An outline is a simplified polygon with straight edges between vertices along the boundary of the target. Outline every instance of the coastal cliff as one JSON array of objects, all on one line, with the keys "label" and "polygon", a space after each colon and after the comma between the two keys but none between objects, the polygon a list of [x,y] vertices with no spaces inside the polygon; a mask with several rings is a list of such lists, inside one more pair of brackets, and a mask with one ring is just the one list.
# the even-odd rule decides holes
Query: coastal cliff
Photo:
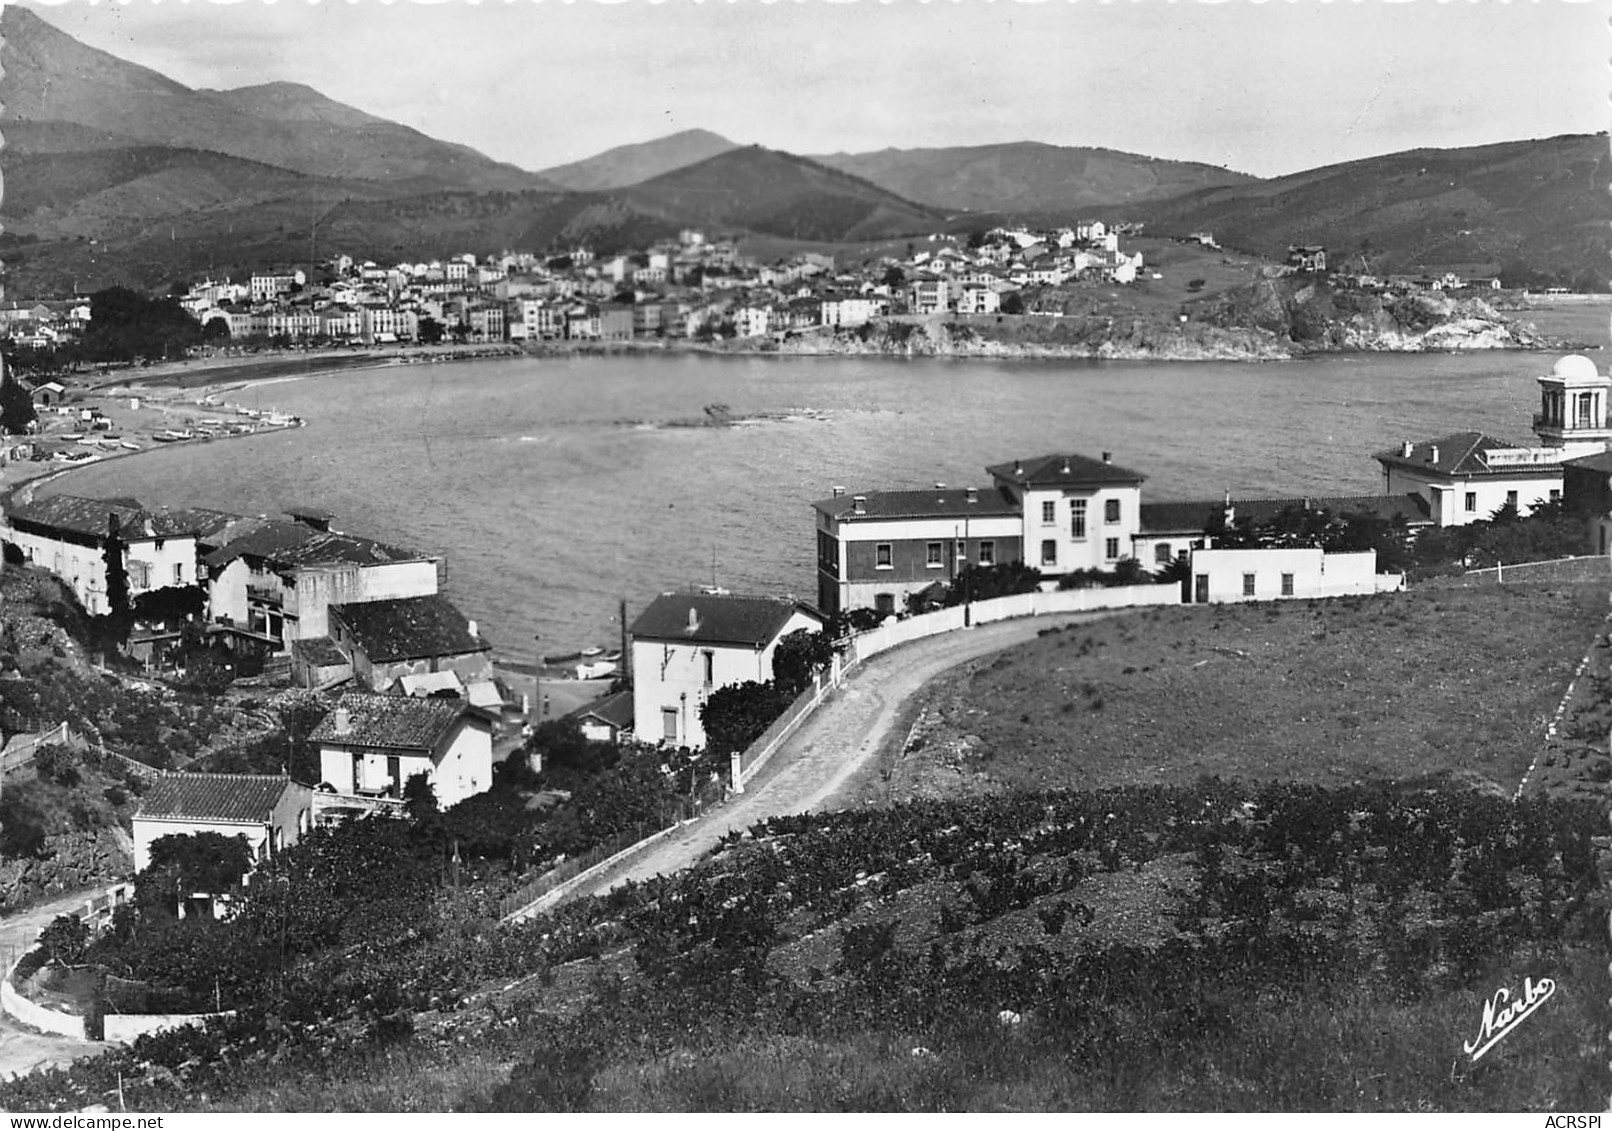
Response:
[{"label": "coastal cliff", "polygon": [[[808,332],[760,347],[765,350],[798,355],[828,354],[1002,358],[1083,358],[1125,360],[1278,360],[1330,352],[1423,352],[1474,349],[1557,348],[1560,344],[1508,318],[1480,299],[1446,297],[1439,293],[1400,295],[1336,289],[1323,282],[1290,277],[1264,280],[1164,313],[1153,311],[1078,312],[1072,308],[1021,316],[939,316],[879,320],[857,328]],[[726,342],[726,349],[755,350],[755,340]]]}]

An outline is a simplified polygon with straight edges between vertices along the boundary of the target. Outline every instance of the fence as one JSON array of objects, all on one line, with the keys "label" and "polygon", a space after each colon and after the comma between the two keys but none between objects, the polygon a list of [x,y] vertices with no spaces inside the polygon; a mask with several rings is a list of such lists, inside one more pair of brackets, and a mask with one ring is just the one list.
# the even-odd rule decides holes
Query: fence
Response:
[{"label": "fence", "polygon": [[30,763],[41,746],[57,743],[68,743],[70,734],[66,721],[49,730],[32,735],[15,737],[0,755],[0,774],[7,773]]},{"label": "fence", "polygon": [[1605,580],[1612,572],[1612,559],[1604,555],[1588,555],[1470,570],[1458,575],[1431,579],[1420,584],[1456,587],[1473,587],[1498,584],[1527,583],[1564,583]]},{"label": "fence", "polygon": [[499,910],[501,921],[512,918],[558,888],[604,862],[623,855],[677,827],[686,816],[686,810],[680,806],[676,815],[664,822],[642,822],[559,864],[501,900]]}]

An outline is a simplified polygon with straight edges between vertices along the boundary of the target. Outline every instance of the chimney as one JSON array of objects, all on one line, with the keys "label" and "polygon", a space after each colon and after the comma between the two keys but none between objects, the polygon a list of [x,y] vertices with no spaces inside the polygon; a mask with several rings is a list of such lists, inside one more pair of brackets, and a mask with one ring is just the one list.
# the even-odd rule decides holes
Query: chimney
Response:
[{"label": "chimney", "polygon": [[689,610],[686,631],[691,634],[699,630],[700,624],[697,608],[691,606]]},{"label": "chimney", "polygon": [[479,638],[477,621],[473,620],[467,620],[467,626],[469,634],[472,638]]},{"label": "chimney", "polygon": [[352,729],[350,714],[346,707],[337,707],[333,713],[333,730],[338,735],[345,735],[350,733]]},{"label": "chimney", "polygon": [[1101,455],[1101,460],[1104,465],[1109,465],[1112,461],[1112,453],[1108,451],[1104,451]]},{"label": "chimney", "polygon": [[1439,461],[1439,449],[1437,445],[1431,445],[1427,462],[1431,464],[1437,464]]},{"label": "chimney", "polygon": [[1068,457],[1064,457],[1061,468],[1061,473],[1066,476],[1071,474],[1071,465]]},{"label": "chimney", "polygon": [[865,508],[866,497],[862,495],[857,495],[853,497],[853,513],[858,514],[866,514]]},{"label": "chimney", "polygon": [[1411,458],[1414,446],[1412,441],[1407,440],[1402,442],[1401,451],[1401,458]]},{"label": "chimney", "polygon": [[970,487],[966,489],[966,501],[970,504],[978,503],[978,488]]},{"label": "chimney", "polygon": [[842,485],[835,485],[832,489],[832,494],[834,498],[842,497],[845,493],[846,488]]},{"label": "chimney", "polygon": [[1024,473],[1021,462],[1016,459],[1013,473],[1016,477],[1023,477]]}]

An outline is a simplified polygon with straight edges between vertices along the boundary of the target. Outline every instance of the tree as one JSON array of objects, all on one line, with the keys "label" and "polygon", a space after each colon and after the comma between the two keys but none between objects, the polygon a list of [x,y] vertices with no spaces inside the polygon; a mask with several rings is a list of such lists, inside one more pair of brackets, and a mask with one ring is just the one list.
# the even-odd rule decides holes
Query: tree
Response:
[{"label": "tree", "polygon": [[44,949],[52,963],[59,966],[71,966],[81,962],[90,941],[90,931],[88,926],[78,915],[58,915],[38,936],[39,946]]},{"label": "tree", "polygon": [[958,571],[945,600],[946,606],[955,606],[971,601],[979,601],[1036,591],[1043,577],[1040,571],[1021,561],[1009,561],[986,566],[970,563]]},{"label": "tree", "polygon": [[30,395],[17,380],[10,366],[5,366],[0,378],[0,429],[9,434],[20,435],[26,433],[30,425],[38,418]]},{"label": "tree", "polygon": [[835,651],[833,641],[826,632],[801,629],[782,637],[773,653],[773,679],[780,692],[792,698],[799,695],[812,681],[815,675],[831,664]]},{"label": "tree", "polygon": [[438,344],[442,341],[446,331],[442,323],[428,315],[419,319],[417,329],[417,336],[420,343],[431,345]]},{"label": "tree", "polygon": [[1011,315],[1022,315],[1025,309],[1022,294],[1017,291],[1011,291],[1002,296],[999,306],[1000,313]]},{"label": "tree", "polygon": [[422,771],[409,776],[405,782],[402,794],[403,808],[411,820],[417,824],[425,824],[440,813],[440,807],[428,775]]},{"label": "tree", "polygon": [[882,278],[882,283],[893,290],[902,286],[906,278],[905,273],[901,267],[893,264],[886,269]]},{"label": "tree", "polygon": [[700,708],[700,717],[707,739],[707,750],[716,755],[725,755],[745,749],[763,733],[788,707],[795,695],[783,693],[773,682],[761,683],[751,681],[715,689]]},{"label": "tree", "polygon": [[253,865],[253,853],[244,835],[227,836],[213,831],[186,835],[177,834],[160,837],[151,843],[149,865],[136,879],[136,893],[142,906],[162,910],[176,909],[182,899],[198,892],[213,895],[233,892]]}]

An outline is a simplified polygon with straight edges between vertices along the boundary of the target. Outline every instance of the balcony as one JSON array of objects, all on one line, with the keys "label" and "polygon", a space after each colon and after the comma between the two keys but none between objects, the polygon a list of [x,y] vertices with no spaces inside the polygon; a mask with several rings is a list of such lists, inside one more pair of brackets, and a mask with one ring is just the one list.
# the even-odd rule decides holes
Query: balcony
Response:
[{"label": "balcony", "polygon": [[1532,427],[1536,432],[1544,430],[1553,432],[1572,431],[1612,431],[1612,416],[1597,422],[1592,419],[1567,420],[1555,422],[1550,421],[1544,413],[1534,413],[1532,419]]},{"label": "balcony", "polygon": [[277,607],[283,606],[284,598],[283,590],[277,587],[253,585],[249,584],[246,587],[248,602]]}]

